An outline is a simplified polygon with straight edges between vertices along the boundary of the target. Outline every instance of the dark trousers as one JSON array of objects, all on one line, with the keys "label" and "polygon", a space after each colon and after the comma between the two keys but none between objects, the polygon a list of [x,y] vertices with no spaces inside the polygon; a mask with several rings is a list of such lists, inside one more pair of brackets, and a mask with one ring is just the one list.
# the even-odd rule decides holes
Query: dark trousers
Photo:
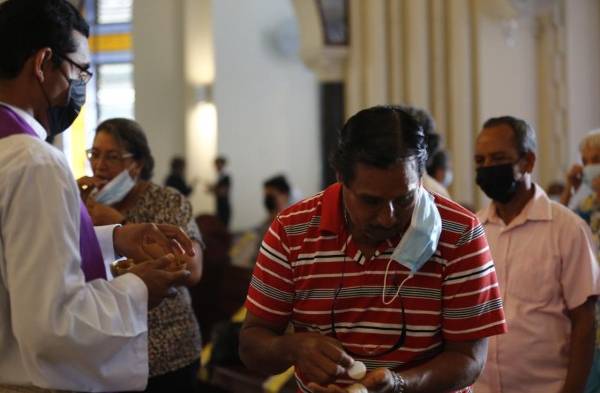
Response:
[{"label": "dark trousers", "polygon": [[199,360],[196,360],[195,362],[187,366],[165,374],[149,378],[147,387],[143,392],[150,393],[192,392],[196,392],[198,384],[197,381],[197,374],[199,367]]},{"label": "dark trousers", "polygon": [[216,212],[217,216],[224,225],[228,228],[230,223],[231,215],[231,208],[228,197],[217,197],[217,206]]}]

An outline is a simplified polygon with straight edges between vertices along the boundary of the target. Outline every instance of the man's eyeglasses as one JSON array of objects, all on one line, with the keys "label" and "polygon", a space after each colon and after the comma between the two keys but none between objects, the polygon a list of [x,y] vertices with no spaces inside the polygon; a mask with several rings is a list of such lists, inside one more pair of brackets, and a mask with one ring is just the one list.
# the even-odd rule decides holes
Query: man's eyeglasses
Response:
[{"label": "man's eyeglasses", "polygon": [[120,164],[124,159],[133,157],[133,154],[129,153],[121,154],[117,152],[109,152],[104,155],[93,149],[89,149],[85,151],[87,157],[90,162],[96,162],[103,158],[103,156],[107,164],[111,165]]},{"label": "man's eyeglasses", "polygon": [[[354,357],[360,357],[377,358],[386,355],[395,351],[402,347],[405,342],[407,334],[407,330],[404,304],[401,296],[399,294],[398,298],[400,302],[402,321],[402,327],[400,335],[393,346],[380,352],[375,352],[376,349],[372,351],[364,351],[364,353],[358,353],[351,350],[346,347],[343,349],[350,355]],[[344,255],[344,260],[341,281],[339,287],[336,289],[332,303],[330,315],[331,319],[331,330],[334,338],[341,342],[337,334],[335,324],[335,311],[337,299],[343,287],[343,281],[345,273],[346,258]]]},{"label": "man's eyeglasses", "polygon": [[55,52],[55,55],[61,59],[68,62],[79,70],[79,80],[86,84],[90,81],[93,76],[93,73],[86,67],[84,67],[75,62],[68,57],[57,52]]}]

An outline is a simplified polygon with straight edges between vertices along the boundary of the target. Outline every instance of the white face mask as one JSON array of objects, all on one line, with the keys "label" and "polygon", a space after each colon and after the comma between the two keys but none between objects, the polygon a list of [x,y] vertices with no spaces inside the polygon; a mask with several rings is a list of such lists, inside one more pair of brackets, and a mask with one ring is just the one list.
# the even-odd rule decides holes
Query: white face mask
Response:
[{"label": "white face mask", "polygon": [[600,177],[600,164],[589,164],[584,166],[583,171],[583,177],[582,179],[585,184],[587,184],[591,189],[595,178]]},{"label": "white face mask", "polygon": [[445,188],[448,188],[451,184],[453,180],[453,172],[450,170],[446,170],[442,184]]},{"label": "white face mask", "polygon": [[126,169],[109,182],[98,192],[93,196],[96,201],[97,202],[102,204],[111,205],[122,201],[135,185],[136,183],[129,173],[130,172]]}]

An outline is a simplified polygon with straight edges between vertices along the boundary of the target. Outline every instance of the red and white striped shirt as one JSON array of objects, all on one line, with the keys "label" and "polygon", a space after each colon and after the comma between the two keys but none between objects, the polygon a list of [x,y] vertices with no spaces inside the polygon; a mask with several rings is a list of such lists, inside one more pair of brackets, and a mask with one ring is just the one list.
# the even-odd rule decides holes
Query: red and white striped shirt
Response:
[{"label": "red and white striped shirt", "polygon": [[[442,232],[436,253],[415,275],[403,284],[398,298],[387,306],[381,301],[386,267],[399,238],[384,241],[370,260],[366,260],[345,228],[341,206],[341,184],[337,183],[322,192],[283,211],[273,223],[264,238],[247,295],[246,306],[249,312],[268,321],[293,324],[296,332],[316,332],[332,336],[332,314],[337,337],[346,349],[366,356],[355,358],[364,362],[369,370],[380,367],[402,370],[427,362],[443,350],[443,342],[473,340],[507,332],[493,263],[483,229],[476,216],[452,201],[434,194],[436,205],[442,219]],[[408,269],[397,263],[392,263],[387,277],[386,302],[393,297],[399,285],[408,275]],[[400,337],[403,325],[406,324],[406,340],[400,348],[382,356],[377,355],[394,346]],[[300,392],[310,392],[300,374],[295,372]],[[344,386],[352,381],[342,379],[336,382]],[[401,305],[405,308],[405,321],[402,317]]]}]

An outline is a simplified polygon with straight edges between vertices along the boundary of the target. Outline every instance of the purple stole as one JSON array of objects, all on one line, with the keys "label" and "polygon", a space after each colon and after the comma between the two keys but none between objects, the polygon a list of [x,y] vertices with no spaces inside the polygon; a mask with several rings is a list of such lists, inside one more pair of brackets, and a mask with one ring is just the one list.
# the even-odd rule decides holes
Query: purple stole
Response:
[{"label": "purple stole", "polygon": [[[80,243],[81,265],[86,281],[89,281],[100,278],[106,279],[106,274],[104,262],[101,250],[93,225],[91,218],[83,202],[80,199]],[[24,134],[39,138],[35,132],[24,120],[8,107],[0,104],[0,139],[11,135]]]}]

